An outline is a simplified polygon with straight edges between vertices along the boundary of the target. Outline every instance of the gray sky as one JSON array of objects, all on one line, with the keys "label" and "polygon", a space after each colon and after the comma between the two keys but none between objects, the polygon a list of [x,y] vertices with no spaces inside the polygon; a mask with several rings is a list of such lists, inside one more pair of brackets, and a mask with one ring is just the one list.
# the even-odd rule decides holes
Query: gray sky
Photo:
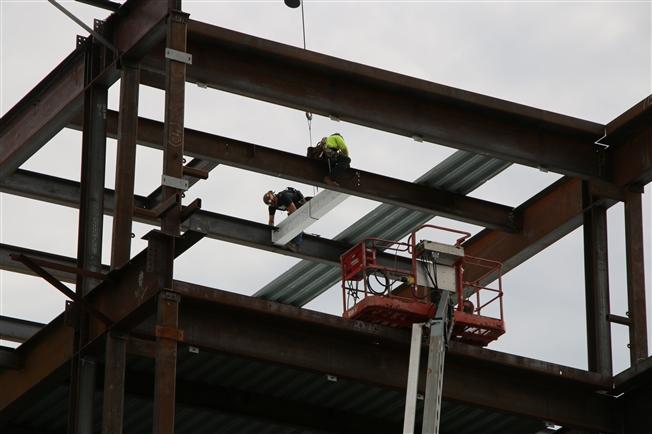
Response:
[{"label": "gray sky", "polygon": [[[307,49],[448,85],[601,123],[607,123],[652,92],[652,8],[650,2],[457,2],[305,1]],[[586,367],[582,234],[580,228],[504,277],[507,334],[490,348],[582,368]],[[75,35],[85,33],[46,1],[0,1],[0,114],[4,114],[75,47]],[[304,113],[230,94],[187,85],[186,126],[303,155],[309,138]],[[205,239],[176,261],[175,278],[250,295],[298,261],[293,258]],[[313,139],[337,131],[346,137],[355,167],[412,181],[455,150],[316,116],[313,122]],[[0,194],[0,242],[76,257],[77,210]],[[301,10],[286,8],[280,0],[266,1],[186,1],[184,8],[194,19],[301,47]],[[187,194],[187,202],[201,196],[205,209],[263,222],[268,218],[260,198],[267,189],[279,190],[291,184],[287,181],[220,166]],[[62,311],[64,297],[39,279],[0,271],[0,314],[46,322]],[[471,195],[515,207],[560,177],[516,164]],[[21,167],[79,181],[81,133],[64,130]],[[609,209],[609,246],[612,313],[623,315],[626,309],[622,204]],[[307,231],[331,238],[379,203],[352,197]],[[147,194],[159,184],[162,153],[139,147],[136,193]],[[141,86],[140,116],[163,120],[163,92]],[[307,307],[335,314],[341,314],[340,288],[332,288]],[[628,363],[625,327],[613,325],[615,370],[623,369]],[[68,0],[62,3],[91,26],[93,18],[106,18],[107,12]],[[106,187],[114,188],[115,141],[108,140]],[[134,254],[146,245],[138,239],[152,227],[135,225]],[[111,218],[106,218],[104,260],[109,263]],[[436,223],[476,232],[481,228],[437,218]],[[110,89],[110,108],[118,108],[118,83]],[[652,213],[649,189],[645,196],[646,230]],[[647,264],[652,250],[649,230],[646,234]],[[314,187],[298,185],[307,195]]]}]

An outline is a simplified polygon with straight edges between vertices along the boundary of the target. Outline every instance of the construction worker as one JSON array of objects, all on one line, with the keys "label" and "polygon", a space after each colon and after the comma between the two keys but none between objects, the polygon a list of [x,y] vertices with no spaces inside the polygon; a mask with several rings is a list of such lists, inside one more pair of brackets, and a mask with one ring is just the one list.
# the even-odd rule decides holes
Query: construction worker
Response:
[{"label": "construction worker", "polygon": [[351,159],[350,159],[347,146],[341,134],[335,133],[327,137],[322,138],[316,148],[323,151],[322,158],[326,159],[328,164],[329,174],[324,179],[325,183],[332,186],[339,186],[338,179],[350,166]]},{"label": "construction worker", "polygon": [[[294,212],[312,198],[310,197],[305,198],[300,191],[291,187],[289,187],[279,193],[275,193],[271,190],[265,193],[263,197],[263,202],[268,205],[269,213],[268,225],[274,226],[274,219],[276,210],[287,211],[288,215],[292,214]],[[301,233],[285,246],[290,250],[296,252],[300,243],[302,242],[302,233]]]}]

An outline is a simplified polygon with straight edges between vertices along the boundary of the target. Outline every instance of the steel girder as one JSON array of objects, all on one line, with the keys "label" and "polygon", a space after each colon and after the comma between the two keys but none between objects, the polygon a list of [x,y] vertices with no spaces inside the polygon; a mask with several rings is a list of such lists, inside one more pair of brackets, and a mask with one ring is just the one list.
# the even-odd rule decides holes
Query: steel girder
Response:
[{"label": "steel girder", "polygon": [[610,146],[607,151],[607,159],[609,166],[610,178],[615,185],[622,186],[630,185],[639,186],[647,184],[652,181],[652,95],[650,95],[608,124],[606,128],[607,137],[603,140]]},{"label": "steel girder", "polygon": [[[84,77],[84,53],[87,42],[79,46],[15,106],[0,119],[0,179],[11,173],[30,157],[65,126],[82,108],[85,88]],[[111,42],[126,57],[139,58],[161,40],[163,33],[162,21],[167,14],[167,3],[159,0],[129,0],[122,7],[122,12],[111,15],[105,24],[103,32],[107,35],[112,35]],[[92,77],[96,84],[100,82],[108,87],[119,78],[115,60],[104,57],[100,71]]]},{"label": "steel girder", "polygon": [[[189,24],[188,51],[193,54],[193,65],[188,68],[188,81],[269,102],[340,119],[369,127],[477,153],[489,155],[509,161],[585,178],[595,178],[604,176],[594,142],[604,133],[602,125],[501,100],[374,68],[191,20]],[[162,88],[163,57],[151,54],[143,59],[143,67],[149,71],[143,74],[142,83]]]},{"label": "steel girder", "polygon": [[[491,259],[503,263],[503,274],[519,265],[542,250],[565,236],[582,225],[583,212],[582,201],[582,181],[576,178],[564,177],[527,201],[517,208],[522,215],[523,227],[522,233],[512,234],[486,229],[474,236],[464,244],[465,251],[468,255]],[[590,184],[591,191],[598,197],[594,203],[607,207],[612,206],[617,200],[606,197],[614,192],[604,190],[599,186]],[[468,277],[478,277],[485,271],[478,269]]]},{"label": "steel girder", "polygon": [[9,317],[0,315],[0,339],[21,343],[27,340],[42,328],[44,324],[39,323],[22,319]]},{"label": "steel girder", "polygon": [[[434,213],[486,227],[491,227],[512,232],[518,230],[518,218],[510,207],[446,191],[351,168],[342,179],[338,188],[329,187],[322,181],[328,170],[323,162],[310,159],[299,155],[185,128],[185,154],[207,161],[224,164],[273,176],[278,176],[300,182],[325,187],[349,194],[413,209],[424,212]],[[137,128],[139,144],[162,150],[163,123],[140,117]],[[107,114],[107,134],[111,137],[117,137],[117,113],[110,110]],[[79,118],[69,125],[74,128],[80,128]]]},{"label": "steel girder", "polygon": [[[409,336],[405,331],[345,320],[338,317],[181,282],[175,281],[172,290],[182,298],[179,307],[179,326],[184,332],[184,342],[206,349],[333,375],[396,389],[403,389],[405,384],[405,360],[409,346]],[[444,398],[501,411],[512,412],[568,425],[608,432],[617,432],[617,428],[612,397],[597,392],[610,389],[609,379],[584,371],[463,345],[451,345],[446,370]],[[20,372],[4,370],[0,372],[3,389],[0,399],[0,421],[7,421],[21,396],[65,366],[71,357],[72,330],[58,317],[16,351],[25,367]],[[142,284],[142,272],[145,266],[145,255],[141,253],[122,269],[112,272],[106,280],[89,294],[88,301],[113,319],[121,329],[129,329],[154,314],[156,293]],[[96,342],[106,334],[106,326],[94,321],[90,328],[91,341]],[[154,338],[153,322],[147,322],[137,330]],[[377,362],[369,365],[370,358]]]},{"label": "steel girder", "polygon": [[[180,294],[183,301],[180,305],[180,326],[184,331],[185,342],[199,347],[356,380],[403,390],[406,383],[406,360],[409,348],[409,334],[405,331],[358,322],[276,303],[176,281],[173,289]],[[595,374],[500,353],[459,344],[450,346],[445,369],[444,398],[499,411],[511,412],[561,424],[609,432],[618,431],[612,397],[596,392],[609,390],[610,380]]]},{"label": "steel girder", "polygon": [[[582,219],[581,192],[581,180],[569,178],[563,178],[520,206],[519,210],[523,216],[524,229],[522,233],[512,234],[501,231],[484,230],[466,242],[465,249],[469,255],[496,260],[503,263],[503,272],[512,269],[581,225]],[[185,223],[185,227],[206,233],[207,237],[330,264],[339,265],[339,255],[352,246],[347,243],[306,235],[300,251],[295,253],[274,245],[271,241],[271,233],[268,226],[264,224],[200,210],[194,213]],[[71,207],[78,207],[79,183],[23,170],[19,170],[13,175],[0,182],[0,191],[21,196],[33,198]],[[113,191],[105,188],[105,214],[113,214]],[[142,207],[146,202],[146,197],[134,196],[135,205]],[[152,223],[156,221],[136,217],[137,221]],[[608,206],[616,202],[604,198],[603,203]]]}]

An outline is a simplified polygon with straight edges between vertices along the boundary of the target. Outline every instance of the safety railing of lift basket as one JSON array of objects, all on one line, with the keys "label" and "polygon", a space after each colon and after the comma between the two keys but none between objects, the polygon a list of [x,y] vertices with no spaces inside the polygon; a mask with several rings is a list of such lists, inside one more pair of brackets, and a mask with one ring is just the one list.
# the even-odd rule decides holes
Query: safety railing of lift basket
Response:
[{"label": "safety railing of lift basket", "polygon": [[[482,310],[497,300],[499,303],[499,316],[497,319],[503,320],[503,301],[502,278],[502,263],[497,261],[465,255],[462,266],[458,268],[459,275],[458,282],[462,282],[461,287],[458,291],[458,299],[457,310],[463,310],[464,306],[464,302],[475,295],[476,304],[472,312],[478,315],[482,315]],[[469,265],[484,268],[485,270],[483,274],[471,281],[464,280],[464,266]],[[480,294],[481,291],[495,292],[495,296],[482,304]],[[497,280],[497,288],[492,288],[480,282],[493,280]],[[470,294],[465,293],[467,288],[472,289]]]},{"label": "safety railing of lift basket", "polygon": [[[373,290],[369,286],[368,280],[369,276],[368,270],[376,270],[386,274],[390,273],[394,275],[415,275],[415,271],[398,267],[399,252],[410,252],[410,247],[408,243],[400,242],[378,238],[367,238],[362,241],[341,255],[342,292],[343,300],[343,306],[345,311],[354,306],[361,299],[366,297],[371,294],[376,295],[382,295],[378,292]],[[355,269],[362,273],[359,279],[354,279],[357,273],[352,271],[353,267],[348,266],[344,261],[348,258],[355,254],[357,250],[360,250],[362,263],[356,266]],[[396,266],[392,267],[381,265],[375,260],[376,256],[379,252],[390,254],[393,252]],[[382,294],[386,295],[391,295],[391,288],[386,287]],[[363,281],[362,290],[359,287],[359,281]],[[368,252],[372,255],[372,259],[370,263]]]}]

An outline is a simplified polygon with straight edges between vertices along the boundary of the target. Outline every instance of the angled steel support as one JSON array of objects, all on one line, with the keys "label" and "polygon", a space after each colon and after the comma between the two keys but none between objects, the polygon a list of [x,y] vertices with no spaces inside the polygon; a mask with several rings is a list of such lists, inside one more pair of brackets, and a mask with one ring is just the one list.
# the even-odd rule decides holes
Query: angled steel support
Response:
[{"label": "angled steel support", "polygon": [[[194,157],[272,176],[278,176],[299,182],[321,186],[336,191],[464,221],[487,227],[513,232],[518,231],[520,224],[519,216],[510,207],[458,194],[356,169],[349,169],[342,178],[339,187],[330,187],[323,183],[323,179],[327,172],[327,167],[323,162],[314,160],[298,155],[270,148],[185,128],[185,153]],[[152,120],[140,118],[138,128],[138,144],[161,149],[161,139],[163,132],[163,124]],[[110,137],[115,137],[117,118],[116,112],[108,112],[108,133]],[[69,124],[73,128],[80,128],[78,119]]]},{"label": "angled steel support", "polygon": [[585,210],[583,219],[584,239],[584,258],[585,280],[588,363],[589,370],[608,376],[613,374],[612,365],[611,329],[608,317],[610,312],[607,238],[607,222],[606,207],[592,205],[593,199],[587,184],[583,182],[583,203]]},{"label": "angled steel support", "polygon": [[[85,56],[86,44],[82,44],[60,64],[16,105],[0,119],[0,179],[12,173],[56,134],[75,116],[82,111],[84,100],[85,80]],[[115,14],[108,18],[103,28],[103,34],[112,35],[111,42],[124,57],[138,58],[148,51],[163,38],[162,21],[167,13],[167,3],[157,0],[129,0],[122,5],[126,13]],[[119,78],[114,63],[102,65],[95,79],[108,87]]]},{"label": "angled steel support", "polygon": [[11,258],[22,263],[35,273],[41,277],[61,292],[82,307],[86,311],[108,325],[112,324],[112,320],[100,311],[88,303],[84,297],[68,288],[60,282],[49,273],[38,265],[35,260],[21,254],[10,254]]},{"label": "angled steel support", "polygon": [[[25,274],[38,276],[39,275],[21,262],[13,260],[11,255],[23,255],[31,258],[36,265],[50,270],[49,272],[55,279],[63,282],[74,283],[80,270],[76,267],[76,259],[52,254],[5,244],[0,244],[0,269]],[[108,273],[108,267],[104,266],[103,271]]]},{"label": "angled steel support", "polygon": [[131,65],[125,62],[122,70],[120,92],[120,109],[119,113],[115,185],[115,213],[113,221],[111,264],[112,268],[118,268],[125,264],[130,258],[132,226],[132,219],[134,208],[133,198],[134,192],[136,154],[136,144],[138,121],[139,77],[140,72],[137,65]]}]

